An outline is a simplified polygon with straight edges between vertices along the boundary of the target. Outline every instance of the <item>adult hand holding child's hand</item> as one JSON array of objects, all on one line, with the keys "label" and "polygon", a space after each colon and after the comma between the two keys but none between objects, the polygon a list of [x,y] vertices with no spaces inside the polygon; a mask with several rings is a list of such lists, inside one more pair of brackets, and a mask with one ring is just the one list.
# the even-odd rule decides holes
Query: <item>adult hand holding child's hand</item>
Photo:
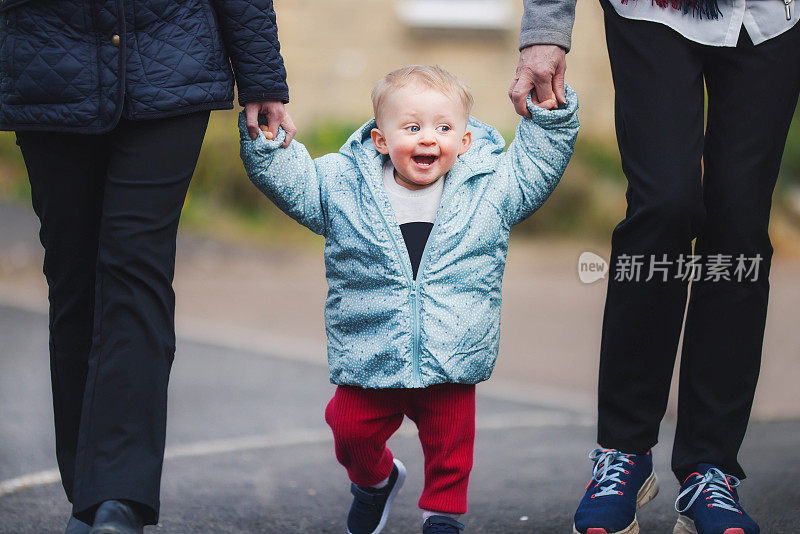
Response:
[{"label": "adult hand holding child's hand", "polygon": [[[245,112],[248,131],[251,139],[255,140],[258,136],[259,128],[263,131],[266,138],[270,140],[277,138],[278,127],[282,127],[286,133],[285,139],[282,146],[287,148],[298,131],[297,130],[292,120],[283,103],[279,101],[263,101],[261,102],[253,102],[245,104]],[[258,114],[263,114],[267,116],[268,125],[258,125]]]},{"label": "adult hand holding child's hand", "polygon": [[566,66],[565,51],[561,46],[543,44],[529,46],[521,50],[515,77],[509,89],[509,97],[513,102],[516,112],[523,117],[530,117],[526,103],[526,98],[533,88],[531,96],[534,104],[545,109],[554,109],[562,104],[566,104],[564,81]]}]

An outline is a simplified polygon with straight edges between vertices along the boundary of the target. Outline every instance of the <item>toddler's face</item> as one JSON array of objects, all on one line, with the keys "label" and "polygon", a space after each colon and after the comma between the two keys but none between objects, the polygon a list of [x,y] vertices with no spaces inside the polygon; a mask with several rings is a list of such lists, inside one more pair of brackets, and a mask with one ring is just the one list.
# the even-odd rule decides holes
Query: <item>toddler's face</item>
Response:
[{"label": "toddler's face", "polygon": [[411,83],[389,94],[383,102],[377,118],[379,128],[372,129],[372,140],[377,150],[383,154],[388,154],[395,168],[395,180],[401,185],[410,189],[418,189],[428,186],[449,171],[458,156],[467,151],[471,142],[471,134],[467,131],[467,116],[461,103],[438,90],[416,83]]}]

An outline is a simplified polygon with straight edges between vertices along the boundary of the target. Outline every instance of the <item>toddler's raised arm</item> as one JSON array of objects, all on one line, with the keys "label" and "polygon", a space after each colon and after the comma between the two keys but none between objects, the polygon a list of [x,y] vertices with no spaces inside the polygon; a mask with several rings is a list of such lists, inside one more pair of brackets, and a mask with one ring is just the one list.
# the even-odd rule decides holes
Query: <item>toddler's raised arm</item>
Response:
[{"label": "toddler's raised arm", "polygon": [[566,94],[567,104],[553,110],[547,110],[534,105],[528,95],[526,104],[533,117],[522,119],[517,128],[515,137],[502,157],[502,166],[506,180],[507,197],[506,214],[509,225],[517,224],[535,212],[545,201],[556,187],[572,155],[579,128],[577,113],[578,106],[577,93],[570,87],[566,85]]},{"label": "toddler's raised arm", "polygon": [[312,159],[304,145],[295,140],[286,148],[280,147],[285,137],[285,133],[281,128],[276,139],[268,141],[260,131],[256,140],[250,139],[247,129],[245,115],[242,111],[239,117],[240,153],[246,172],[254,185],[288,215],[317,234],[325,235],[325,213],[323,187],[323,177],[316,163],[325,158],[342,157],[338,154],[329,154],[316,161]]}]

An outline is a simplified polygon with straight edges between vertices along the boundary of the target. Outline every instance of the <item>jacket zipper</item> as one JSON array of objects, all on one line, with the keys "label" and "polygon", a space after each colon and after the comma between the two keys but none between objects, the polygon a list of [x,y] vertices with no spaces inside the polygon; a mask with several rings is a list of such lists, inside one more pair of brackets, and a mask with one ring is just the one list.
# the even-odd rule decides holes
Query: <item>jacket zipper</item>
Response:
[{"label": "jacket zipper", "polygon": [[431,241],[432,241],[438,228],[440,219],[439,215],[443,210],[446,199],[443,198],[436,215],[432,229],[426,242],[417,272],[417,279],[412,279],[412,307],[414,316],[413,345],[412,359],[415,384],[421,386],[419,362],[420,342],[420,334],[419,293],[420,279],[424,272],[424,268],[426,264]]},{"label": "jacket zipper", "polygon": [[787,21],[791,20],[791,12],[790,5],[792,2],[792,0],[784,0],[785,7],[786,19]]},{"label": "jacket zipper", "polygon": [[[403,267],[404,274],[409,282],[412,311],[412,379],[414,386],[418,387],[421,385],[420,370],[420,315],[419,292],[420,280],[413,277],[409,271],[406,259],[403,255],[391,226],[383,210],[377,206],[391,239],[399,259]],[[428,255],[430,243],[439,225],[441,212],[452,194],[447,199],[443,198],[424,249],[417,272],[418,278],[422,276]]]},{"label": "jacket zipper", "polygon": [[[383,209],[378,204],[378,210],[386,227],[402,267],[405,276],[409,283],[412,308],[412,380],[415,386],[420,384],[419,353],[419,311],[417,287],[417,282],[409,271],[406,263],[406,259],[403,255],[396,238]],[[376,204],[378,203],[377,198],[375,198]]]},{"label": "jacket zipper", "polygon": [[418,284],[417,280],[412,280],[411,292],[413,323],[412,334],[412,376],[414,385],[417,386],[421,385],[419,356],[420,348],[420,328],[419,323],[420,321]]}]

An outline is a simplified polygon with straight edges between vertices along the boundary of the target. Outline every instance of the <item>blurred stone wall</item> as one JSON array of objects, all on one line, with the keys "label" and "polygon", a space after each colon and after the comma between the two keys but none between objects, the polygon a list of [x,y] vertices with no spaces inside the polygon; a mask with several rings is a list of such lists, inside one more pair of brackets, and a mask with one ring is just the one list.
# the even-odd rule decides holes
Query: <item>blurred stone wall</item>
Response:
[{"label": "blurred stone wall", "polygon": [[[287,68],[292,101],[289,109],[302,133],[302,128],[326,121],[361,123],[371,116],[370,91],[375,81],[390,70],[408,64],[438,64],[456,74],[472,89],[475,99],[474,116],[507,132],[516,124],[516,118],[507,96],[508,87],[513,77],[518,57],[518,38],[522,0],[508,0],[511,13],[506,28],[492,31],[450,30],[421,30],[407,27],[397,14],[402,0],[275,0],[280,39]],[[583,132],[603,136],[612,135],[612,91],[603,35],[601,8],[596,0],[580,0],[578,4],[572,51],[568,55],[567,81],[579,91]],[[452,0],[456,10],[459,0]]]}]

